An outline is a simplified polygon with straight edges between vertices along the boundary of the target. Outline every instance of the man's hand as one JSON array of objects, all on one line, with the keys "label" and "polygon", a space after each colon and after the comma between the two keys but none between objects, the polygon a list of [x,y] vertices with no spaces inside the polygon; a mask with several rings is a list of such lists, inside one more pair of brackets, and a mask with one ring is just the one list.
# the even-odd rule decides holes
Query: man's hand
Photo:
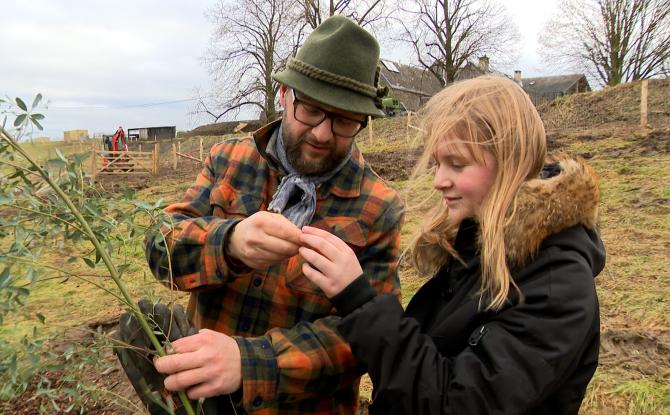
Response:
[{"label": "man's hand", "polygon": [[180,339],[172,343],[172,349],[168,356],[157,358],[154,363],[157,370],[167,376],[164,383],[166,389],[173,391],[185,389],[190,399],[206,398],[223,394],[230,394],[238,390],[242,383],[241,354],[236,341],[227,335],[203,328],[198,334]]},{"label": "man's hand", "polygon": [[354,251],[343,241],[331,233],[309,226],[304,226],[300,240],[303,246],[299,248],[299,252],[307,262],[302,267],[304,275],[322,289],[330,299],[339,293],[358,277],[362,274],[362,269]]},{"label": "man's hand", "polygon": [[228,243],[227,251],[233,258],[243,262],[247,266],[253,269],[262,269],[280,262],[297,254],[300,243],[300,230],[282,215],[265,211],[260,211],[238,223],[233,230]]},{"label": "man's hand", "polygon": [[[152,359],[156,352],[147,335],[142,329],[138,320],[130,310],[120,316],[119,332],[114,336],[117,341],[114,347],[114,351],[117,355],[123,368],[137,393],[151,414],[168,414],[165,408],[170,407],[177,408],[175,414],[184,414],[185,410],[177,398],[169,395],[164,387],[164,376],[155,369]],[[177,304],[170,308],[166,305],[161,303],[152,304],[148,299],[141,299],[138,304],[138,308],[145,317],[150,327],[156,334],[159,341],[169,349],[169,343],[197,333],[197,329],[190,323],[181,305]],[[209,399],[204,402],[201,413],[211,415],[217,413],[217,401]],[[197,407],[194,401],[191,406]]]}]

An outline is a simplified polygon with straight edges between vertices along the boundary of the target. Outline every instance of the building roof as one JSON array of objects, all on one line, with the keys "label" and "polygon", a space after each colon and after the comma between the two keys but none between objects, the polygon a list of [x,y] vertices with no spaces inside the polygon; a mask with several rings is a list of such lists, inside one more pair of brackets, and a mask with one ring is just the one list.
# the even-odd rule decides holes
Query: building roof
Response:
[{"label": "building roof", "polygon": [[549,93],[566,92],[573,86],[583,78],[586,77],[582,74],[571,74],[567,75],[549,76],[544,77],[526,78],[522,78],[522,87],[528,94],[541,95]]},{"label": "building roof", "polygon": [[425,69],[402,64],[384,59],[380,59],[381,65],[380,81],[392,90],[400,91],[429,97],[440,91],[442,87],[440,83],[434,75]]}]

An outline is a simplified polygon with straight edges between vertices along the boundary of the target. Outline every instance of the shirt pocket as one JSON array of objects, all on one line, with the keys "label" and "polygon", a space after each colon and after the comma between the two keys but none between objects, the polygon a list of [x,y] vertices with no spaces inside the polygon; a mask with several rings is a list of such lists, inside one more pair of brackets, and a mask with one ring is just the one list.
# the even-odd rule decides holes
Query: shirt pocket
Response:
[{"label": "shirt pocket", "polygon": [[246,218],[259,211],[262,201],[256,192],[236,189],[228,183],[223,182],[219,182],[212,192],[210,198],[210,202],[214,216],[223,217],[223,218],[236,217]]}]

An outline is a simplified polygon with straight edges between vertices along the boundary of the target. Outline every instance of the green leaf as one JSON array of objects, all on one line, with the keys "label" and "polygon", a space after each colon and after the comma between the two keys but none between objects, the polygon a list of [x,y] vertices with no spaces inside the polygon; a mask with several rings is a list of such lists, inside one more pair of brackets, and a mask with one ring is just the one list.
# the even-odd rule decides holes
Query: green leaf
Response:
[{"label": "green leaf", "polygon": [[63,168],[63,167],[67,166],[67,163],[59,159],[53,159],[46,162],[49,167],[53,167],[55,169]]},{"label": "green leaf", "polygon": [[61,388],[60,387],[60,391],[64,393],[66,393],[76,398],[79,398],[80,396],[79,392],[71,388],[65,387]]},{"label": "green leaf", "polygon": [[39,93],[35,96],[33,103],[32,104],[32,108],[30,109],[35,109],[42,99],[42,95],[43,94]]},{"label": "green leaf", "polygon": [[12,197],[11,193],[6,193],[8,194],[0,194],[0,205],[5,205],[10,204],[14,202],[14,198]]},{"label": "green leaf", "polygon": [[45,116],[43,114],[39,113],[33,113],[35,114],[31,114],[31,116],[30,116],[32,120],[41,120],[45,118]]},{"label": "green leaf", "polygon": [[43,127],[38,121],[31,118],[31,122],[39,129],[37,130],[43,131]]},{"label": "green leaf", "polygon": [[10,283],[11,282],[10,273],[9,274],[10,269],[11,268],[7,267],[0,274],[0,289],[6,288]]},{"label": "green leaf", "polygon": [[24,111],[27,111],[27,107],[23,100],[20,99],[22,98],[16,97],[15,100],[18,107]]},{"label": "green leaf", "polygon": [[95,264],[91,259],[87,258],[83,258],[84,262],[91,268],[95,268]]},{"label": "green leaf", "polygon": [[29,114],[21,114],[15,119],[14,123],[14,127],[18,127],[20,125],[24,122],[28,115]]},{"label": "green leaf", "polygon": [[67,163],[67,159],[61,152],[59,148],[55,148],[55,151],[59,159],[66,163]]},{"label": "green leaf", "polygon": [[29,270],[28,271],[26,275],[28,279],[29,279],[31,284],[35,284],[39,277],[39,274],[37,270],[33,268]]}]

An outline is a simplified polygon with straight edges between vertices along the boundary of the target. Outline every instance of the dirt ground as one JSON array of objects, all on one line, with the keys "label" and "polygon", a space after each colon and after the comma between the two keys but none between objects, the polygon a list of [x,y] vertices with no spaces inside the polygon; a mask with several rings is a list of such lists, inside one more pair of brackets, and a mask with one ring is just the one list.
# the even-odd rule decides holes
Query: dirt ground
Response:
[{"label": "dirt ground", "polygon": [[[643,331],[633,328],[612,330],[604,327],[601,337],[600,363],[601,367],[617,368],[638,373],[642,376],[658,376],[670,378],[670,330]],[[123,180],[103,178],[100,183],[105,188],[130,187],[142,189],[167,183],[188,182],[195,178],[200,168],[195,162],[174,171],[171,166],[163,166],[158,177],[129,176]],[[376,172],[386,179],[392,181],[406,180],[421,150],[410,152],[404,150],[399,152],[369,153],[365,156]],[[90,369],[85,369],[80,373],[88,383],[138,403],[132,388],[111,351],[106,351],[104,357],[111,366],[105,372],[99,373]],[[608,156],[623,156],[631,154],[667,154],[670,150],[670,127],[650,131],[645,138],[634,145],[613,150],[619,152]],[[32,385],[26,392],[12,401],[0,403],[0,413],[25,415],[38,413],[40,406],[47,403],[46,397],[35,396],[35,385]],[[97,415],[119,414],[124,415],[131,413],[103,400],[91,403],[83,413]],[[549,146],[552,151],[562,149],[562,142],[566,137],[556,133],[549,133]],[[59,371],[48,374],[54,385],[61,385],[66,373]],[[114,329],[114,320],[89,324],[92,329],[101,324],[107,332]],[[608,138],[608,134],[592,134],[592,136],[579,138],[597,140]],[[64,394],[61,402],[63,411],[70,403],[71,398]],[[367,413],[365,402],[360,413]],[[86,339],[72,339],[83,343]]]}]

